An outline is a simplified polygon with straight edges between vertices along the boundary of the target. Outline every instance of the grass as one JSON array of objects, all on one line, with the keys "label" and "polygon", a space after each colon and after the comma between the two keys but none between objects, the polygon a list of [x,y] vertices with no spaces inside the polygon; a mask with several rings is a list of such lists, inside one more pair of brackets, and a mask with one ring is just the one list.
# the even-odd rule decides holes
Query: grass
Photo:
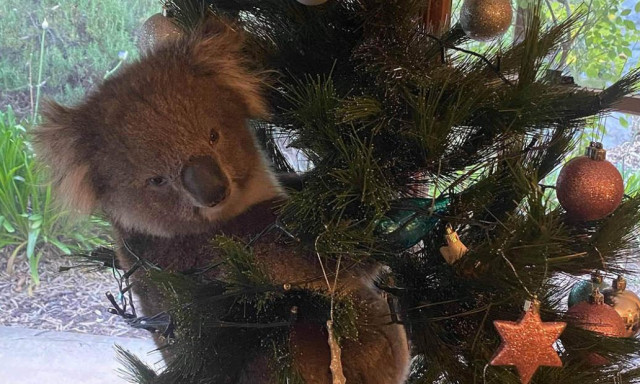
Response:
[{"label": "grass", "polygon": [[[161,10],[161,2],[157,0],[55,0],[36,1],[32,0],[2,0],[0,4],[0,96],[0,110],[11,104],[17,116],[35,115],[36,92],[41,89],[43,96],[54,98],[63,103],[77,102],[95,84],[99,83],[110,70],[120,63],[123,52],[128,52],[128,58],[136,58],[135,32],[150,15]],[[42,79],[38,82],[38,74],[42,62]],[[46,18],[48,28],[41,27]]]},{"label": "grass", "polygon": [[68,254],[82,250],[92,249],[109,241],[106,235],[108,224],[97,218],[91,218],[83,221],[71,218],[69,214],[58,209],[53,199],[51,186],[44,183],[44,177],[37,169],[35,159],[26,140],[26,130],[23,124],[18,123],[10,107],[6,112],[0,112],[0,207],[0,248],[12,248],[7,261],[7,270],[11,273],[16,259],[23,255],[29,264],[33,286],[39,284],[38,265],[44,251],[54,249],[61,253]]}]

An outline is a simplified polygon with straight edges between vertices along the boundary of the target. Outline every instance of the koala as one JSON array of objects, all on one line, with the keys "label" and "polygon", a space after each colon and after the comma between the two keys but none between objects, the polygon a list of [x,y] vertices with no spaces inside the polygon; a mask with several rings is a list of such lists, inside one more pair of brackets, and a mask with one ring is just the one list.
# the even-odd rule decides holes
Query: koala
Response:
[{"label": "koala", "polygon": [[[260,149],[248,124],[249,119],[268,118],[268,107],[261,90],[262,77],[250,69],[243,55],[243,35],[226,22],[210,19],[192,33],[161,45],[104,82],[79,105],[66,107],[50,102],[43,111],[44,122],[33,130],[33,142],[38,158],[51,169],[52,182],[61,201],[74,211],[82,213],[102,212],[114,227],[119,263],[128,268],[140,257],[169,270],[181,271],[203,266],[215,256],[208,245],[214,236],[221,234],[245,238],[256,235],[276,219],[278,206],[287,199],[285,190],[274,174]],[[382,266],[362,263],[341,273],[336,294],[353,296],[359,311],[358,340],[345,340],[342,346],[342,363],[349,384],[397,384],[405,382],[409,368],[409,345],[404,327],[392,321],[389,306],[374,282]],[[307,384],[332,384],[327,339],[321,328],[302,324],[291,334],[294,365]],[[303,289],[326,290],[318,257],[302,252],[268,252],[272,244],[263,244],[255,248],[256,257],[275,282],[310,281]],[[134,274],[134,290],[140,298],[143,311],[149,316],[167,309],[169,305],[162,292],[141,274]],[[265,356],[254,356],[253,360],[238,368],[225,383],[267,384],[271,378],[259,367]]]}]

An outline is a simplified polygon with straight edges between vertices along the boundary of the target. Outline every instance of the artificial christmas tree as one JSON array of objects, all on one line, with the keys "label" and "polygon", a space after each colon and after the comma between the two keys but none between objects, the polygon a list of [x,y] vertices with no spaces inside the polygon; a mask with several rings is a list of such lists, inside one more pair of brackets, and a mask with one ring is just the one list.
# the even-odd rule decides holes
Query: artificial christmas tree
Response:
[{"label": "artificial christmas tree", "polygon": [[[268,97],[272,114],[268,121],[255,121],[255,129],[279,172],[292,172],[277,144],[279,135],[291,138],[291,146],[303,151],[313,165],[278,213],[278,220],[264,232],[279,233],[289,239],[288,247],[309,250],[328,266],[375,261],[390,266],[389,275],[377,282],[380,289],[388,291],[390,314],[407,328],[414,358],[409,383],[517,383],[520,379],[512,369],[489,365],[501,339],[492,322],[516,321],[521,315],[521,302],[539,298],[535,324],[555,323],[553,337],[544,337],[546,352],[558,352],[549,367],[526,371],[526,381],[548,384],[640,382],[640,368],[631,361],[640,348],[639,340],[592,333],[575,323],[559,334],[566,317],[562,301],[570,287],[559,286],[555,277],[583,275],[585,270],[601,269],[606,273],[626,274],[618,262],[635,257],[637,244],[633,235],[640,218],[640,198],[630,194],[612,213],[595,221],[577,222],[554,204],[539,184],[573,151],[575,134],[586,125],[587,118],[609,109],[619,98],[638,89],[640,72],[634,71],[600,93],[558,85],[545,80],[545,59],[559,47],[580,20],[581,14],[549,28],[544,26],[537,7],[531,7],[523,40],[512,47],[498,42],[483,53],[460,48],[468,37],[459,26],[444,31],[425,15],[433,1],[401,0],[332,0],[309,7],[295,0],[175,0],[168,5],[175,20],[188,35],[206,17],[224,17],[246,32],[253,66],[273,73]],[[123,351],[133,379],[141,383],[164,383],[180,377],[181,383],[216,382],[211,372],[228,362],[225,347],[237,352],[245,348],[270,348],[278,383],[300,383],[300,378],[290,361],[295,352],[290,340],[302,344],[309,328],[326,338],[334,383],[341,382],[339,344],[351,338],[358,322],[348,297],[334,298],[329,279],[339,271],[327,270],[327,290],[312,294],[270,282],[252,262],[251,246],[228,239],[216,239],[236,273],[227,274],[223,280],[207,281],[205,273],[154,271],[152,278],[176,298],[176,312],[129,320],[132,324],[161,332],[173,341],[167,348],[182,356],[159,375]],[[454,234],[466,249],[445,260],[441,255],[445,233]],[[610,363],[605,369],[585,363],[585,350],[603,356]]]}]

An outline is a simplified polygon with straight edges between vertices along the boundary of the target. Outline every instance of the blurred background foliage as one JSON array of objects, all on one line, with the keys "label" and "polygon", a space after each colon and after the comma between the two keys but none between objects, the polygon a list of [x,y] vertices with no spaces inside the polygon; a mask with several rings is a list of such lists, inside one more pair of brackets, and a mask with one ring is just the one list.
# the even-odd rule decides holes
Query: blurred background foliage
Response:
[{"label": "blurred background foliage", "polygon": [[[0,4],[0,86],[0,105],[5,107],[10,103],[18,115],[23,116],[30,112],[31,104],[30,89],[37,86],[36,79],[41,54],[44,59],[43,93],[62,102],[73,102],[78,100],[95,84],[100,82],[106,73],[118,63],[123,52],[127,52],[128,60],[135,58],[136,54],[134,35],[137,28],[148,17],[160,9],[162,3],[158,0],[138,0],[134,1],[116,0],[3,0]],[[46,18],[48,26],[45,35],[44,52],[40,53],[42,25]]]}]

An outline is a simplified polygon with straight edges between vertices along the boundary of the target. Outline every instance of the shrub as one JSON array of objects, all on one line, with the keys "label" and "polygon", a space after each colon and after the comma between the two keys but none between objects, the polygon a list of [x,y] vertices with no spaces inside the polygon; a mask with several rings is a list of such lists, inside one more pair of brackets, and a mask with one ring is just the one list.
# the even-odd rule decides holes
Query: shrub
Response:
[{"label": "shrub", "polygon": [[5,112],[0,111],[0,248],[11,249],[7,263],[7,270],[11,273],[16,258],[24,255],[28,261],[33,284],[39,285],[38,265],[43,252],[50,250],[56,250],[65,254],[90,249],[108,242],[107,232],[108,224],[98,218],[93,217],[84,221],[71,218],[69,214],[59,209],[53,202],[51,186],[43,182],[42,172],[37,170],[34,156],[26,139],[26,130],[23,124],[17,122],[13,111],[10,106]]}]

